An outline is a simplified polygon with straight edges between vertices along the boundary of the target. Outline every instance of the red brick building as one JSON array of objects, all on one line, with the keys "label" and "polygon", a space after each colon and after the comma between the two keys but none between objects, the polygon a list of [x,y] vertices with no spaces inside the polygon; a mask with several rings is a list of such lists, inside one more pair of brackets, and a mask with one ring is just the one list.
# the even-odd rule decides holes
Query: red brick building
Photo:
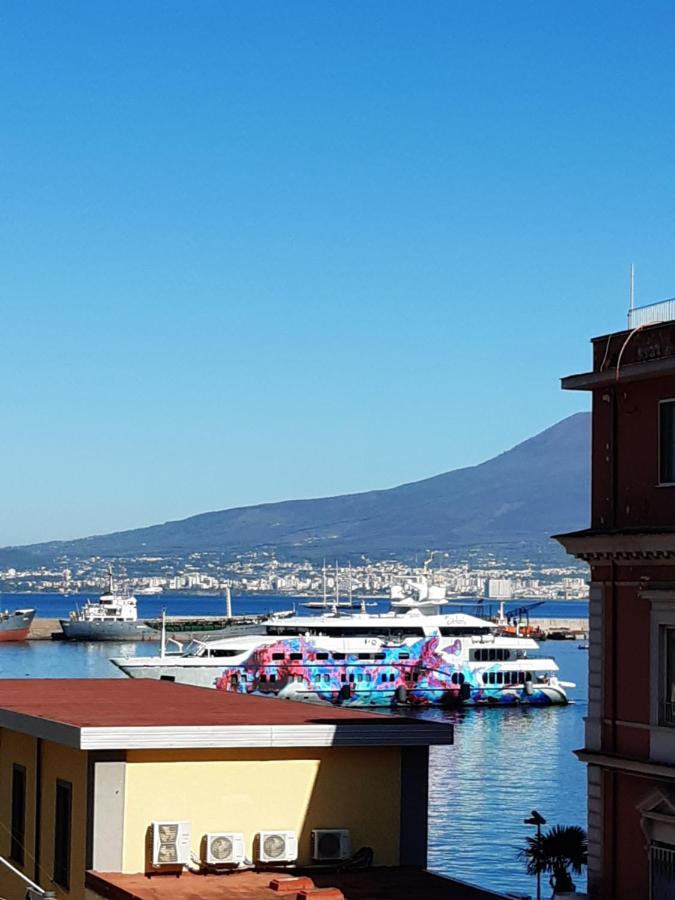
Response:
[{"label": "red brick building", "polygon": [[584,531],[556,536],[569,553],[591,564],[590,611],[589,704],[584,748],[577,754],[588,766],[589,838],[589,890],[594,897],[624,900],[675,898],[675,320],[675,302],[671,301],[632,313],[638,327],[593,339],[593,371],[563,379],[563,389],[592,392],[592,496],[591,527]]}]

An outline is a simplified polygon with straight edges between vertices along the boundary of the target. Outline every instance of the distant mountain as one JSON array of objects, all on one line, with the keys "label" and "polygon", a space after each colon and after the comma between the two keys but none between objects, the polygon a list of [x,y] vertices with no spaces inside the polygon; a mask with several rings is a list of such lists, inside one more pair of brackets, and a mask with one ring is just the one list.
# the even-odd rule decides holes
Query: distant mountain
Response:
[{"label": "distant mountain", "polygon": [[0,557],[7,563],[16,553],[24,564],[27,558],[82,557],[127,557],[142,554],[185,554],[196,551],[220,551],[228,553],[258,549],[273,550],[286,558],[307,558],[362,553],[376,556],[413,553],[427,549],[523,542],[542,543],[553,533],[585,527],[589,520],[590,413],[577,413],[487,462],[390,489],[318,499],[285,501],[201,514],[179,521],[100,536],[0,550]]}]

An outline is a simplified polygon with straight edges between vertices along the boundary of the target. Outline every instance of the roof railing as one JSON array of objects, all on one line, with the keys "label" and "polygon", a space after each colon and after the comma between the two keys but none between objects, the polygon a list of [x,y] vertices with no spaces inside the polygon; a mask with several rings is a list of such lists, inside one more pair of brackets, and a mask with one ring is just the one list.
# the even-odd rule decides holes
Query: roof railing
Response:
[{"label": "roof railing", "polygon": [[633,329],[642,326],[675,320],[675,298],[672,298],[645,306],[629,309],[628,314],[628,329]]}]

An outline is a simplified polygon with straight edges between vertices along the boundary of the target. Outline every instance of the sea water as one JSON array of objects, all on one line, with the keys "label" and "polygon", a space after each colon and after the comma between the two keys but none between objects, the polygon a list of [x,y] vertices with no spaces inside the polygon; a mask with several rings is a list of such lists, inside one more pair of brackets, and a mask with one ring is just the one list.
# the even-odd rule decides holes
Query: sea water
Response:
[{"label": "sea water", "polygon": [[[429,796],[429,866],[436,871],[500,891],[534,895],[534,881],[526,875],[516,855],[534,829],[522,823],[536,808],[550,824],[586,826],[585,768],[572,753],[583,745],[583,719],[586,714],[587,678],[587,652],[579,648],[576,641],[553,641],[543,644],[540,653],[556,657],[564,680],[576,682],[577,687],[568,691],[573,703],[564,707],[536,708],[525,707],[455,710],[435,708],[416,712],[416,716],[451,722],[455,727],[454,746],[431,748]],[[153,654],[158,650],[154,643],[84,643],[37,641],[0,644],[0,678],[88,677],[125,677],[108,661],[111,656]],[[156,616],[165,605],[169,614],[181,615],[220,614],[222,601],[204,597],[157,598],[138,598],[141,616]],[[73,606],[73,598],[18,595],[3,595],[4,607],[35,606],[42,616],[61,617]],[[235,612],[258,612],[292,607],[288,597],[234,600]],[[587,614],[587,604],[563,602],[539,607],[542,617],[582,617]],[[583,887],[584,879],[577,879],[577,887]]]}]

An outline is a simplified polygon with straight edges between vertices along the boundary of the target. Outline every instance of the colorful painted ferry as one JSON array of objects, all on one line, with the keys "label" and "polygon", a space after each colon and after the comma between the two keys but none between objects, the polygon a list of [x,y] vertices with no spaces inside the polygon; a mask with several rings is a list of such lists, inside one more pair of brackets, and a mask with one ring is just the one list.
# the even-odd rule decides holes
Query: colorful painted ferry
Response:
[{"label": "colorful painted ferry", "polygon": [[379,614],[334,612],[319,616],[294,616],[283,619],[271,618],[261,625],[258,633],[205,642],[195,641],[176,652],[168,652],[164,640],[160,656],[115,658],[111,661],[130,677],[162,679],[232,691],[310,701],[321,701],[348,706],[507,705],[525,704],[543,706],[568,703],[566,689],[575,685],[559,680],[556,660],[529,655],[539,649],[534,638],[499,634],[498,624],[465,613],[438,614],[443,601],[422,590],[417,598],[406,597],[392,602],[392,611]]}]

